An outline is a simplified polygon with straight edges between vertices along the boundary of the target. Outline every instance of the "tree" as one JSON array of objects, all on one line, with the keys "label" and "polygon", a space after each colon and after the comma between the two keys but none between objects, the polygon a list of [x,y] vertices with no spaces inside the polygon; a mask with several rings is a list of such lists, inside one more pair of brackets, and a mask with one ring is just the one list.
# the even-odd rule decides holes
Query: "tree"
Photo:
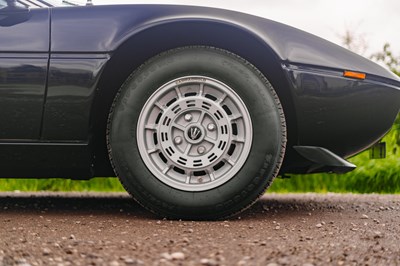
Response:
[{"label": "tree", "polygon": [[341,40],[342,46],[349,50],[350,50],[358,54],[363,55],[365,54],[368,48],[368,45],[365,36],[365,34],[357,34],[354,30],[346,29],[344,34],[338,34],[338,35]]},{"label": "tree", "polygon": [[389,69],[397,75],[400,76],[400,56],[395,56],[392,52],[389,43],[385,43],[383,48],[383,52],[380,52],[372,54],[370,58],[375,61],[384,63]]},{"label": "tree", "polygon": [[[383,52],[379,52],[372,55],[371,58],[373,60],[384,63],[392,72],[399,76],[400,76],[400,56],[395,56],[392,52],[389,43],[385,43],[384,47],[383,48]],[[396,144],[400,146],[400,113],[397,117],[393,127],[393,131],[394,129],[395,131]]]}]

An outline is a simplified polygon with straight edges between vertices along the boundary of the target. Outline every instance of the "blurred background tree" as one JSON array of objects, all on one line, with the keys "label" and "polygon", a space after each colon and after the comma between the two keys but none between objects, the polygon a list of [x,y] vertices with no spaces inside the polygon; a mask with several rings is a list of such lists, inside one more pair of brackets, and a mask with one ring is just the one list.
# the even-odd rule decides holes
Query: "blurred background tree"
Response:
[{"label": "blurred background tree", "polygon": [[[385,43],[382,52],[379,52],[372,54],[370,58],[375,61],[379,63],[383,63],[385,65],[394,73],[399,76],[400,76],[400,56],[396,56],[392,51],[389,43]],[[392,130],[394,130],[395,131],[396,143],[399,147],[400,145],[400,113],[399,113],[396,119],[396,121],[394,125]]]},{"label": "blurred background tree", "polygon": [[389,43],[385,43],[382,52],[379,52],[372,54],[370,58],[375,61],[379,63],[383,63],[385,65],[394,73],[399,76],[400,76],[400,56],[395,56],[391,50],[390,44]]},{"label": "blurred background tree", "polygon": [[355,30],[350,30],[350,28],[347,28],[343,34],[337,34],[337,35],[341,40],[341,45],[347,49],[364,56],[366,53],[368,49],[368,44],[366,39],[366,35],[362,33],[358,33],[357,34]]}]

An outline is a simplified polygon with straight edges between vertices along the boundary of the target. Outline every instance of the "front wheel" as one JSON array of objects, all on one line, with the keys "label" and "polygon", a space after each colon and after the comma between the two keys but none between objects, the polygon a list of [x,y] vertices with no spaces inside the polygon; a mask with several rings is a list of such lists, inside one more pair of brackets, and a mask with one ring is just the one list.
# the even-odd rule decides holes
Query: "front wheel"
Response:
[{"label": "front wheel", "polygon": [[130,76],[118,93],[110,113],[107,136],[111,158],[115,170],[126,190],[143,206],[161,216],[173,218],[196,219],[212,219],[225,217],[235,214],[249,206],[262,194],[277,174],[282,161],[286,142],[286,131],[283,111],[275,91],[263,75],[253,66],[243,59],[227,51],[208,47],[185,47],[163,53],[149,60]]}]

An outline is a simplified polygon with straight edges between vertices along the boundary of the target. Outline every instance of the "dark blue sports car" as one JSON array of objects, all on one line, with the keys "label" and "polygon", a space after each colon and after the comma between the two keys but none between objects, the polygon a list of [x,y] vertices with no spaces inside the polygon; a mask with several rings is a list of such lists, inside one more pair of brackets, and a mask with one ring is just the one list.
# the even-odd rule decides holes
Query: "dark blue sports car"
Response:
[{"label": "dark blue sports car", "polygon": [[0,0],[0,177],[53,177],[89,179],[95,176],[118,176],[126,189],[144,207],[164,217],[192,219],[211,219],[230,216],[253,204],[277,176],[291,173],[346,172],[356,167],[344,159],[370,147],[380,140],[390,128],[400,108],[400,80],[395,75],[372,62],[351,52],[303,31],[269,20],[237,12],[201,7],[158,5],[56,7],[41,0]]}]

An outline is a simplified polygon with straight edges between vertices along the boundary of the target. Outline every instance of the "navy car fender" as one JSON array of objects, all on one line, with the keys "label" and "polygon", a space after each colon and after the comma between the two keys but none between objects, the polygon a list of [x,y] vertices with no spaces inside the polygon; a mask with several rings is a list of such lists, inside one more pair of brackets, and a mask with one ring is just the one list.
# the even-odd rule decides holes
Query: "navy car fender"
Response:
[{"label": "navy car fender", "polygon": [[[282,69],[279,59],[269,45],[259,38],[255,33],[241,27],[220,21],[199,19],[187,19],[179,21],[174,20],[156,24],[133,34],[114,51],[102,74],[95,97],[92,112],[92,124],[95,132],[100,133],[95,135],[96,158],[107,159],[104,142],[105,122],[114,97],[118,89],[131,73],[148,59],[164,51],[179,47],[199,45],[212,46],[230,51],[242,57],[257,67],[269,80],[274,87],[284,107],[289,134],[289,143],[296,141],[296,133],[297,126],[295,120],[295,115],[289,85]],[[100,174],[104,171],[100,169],[96,171]],[[105,163],[94,163],[100,166]]]}]

